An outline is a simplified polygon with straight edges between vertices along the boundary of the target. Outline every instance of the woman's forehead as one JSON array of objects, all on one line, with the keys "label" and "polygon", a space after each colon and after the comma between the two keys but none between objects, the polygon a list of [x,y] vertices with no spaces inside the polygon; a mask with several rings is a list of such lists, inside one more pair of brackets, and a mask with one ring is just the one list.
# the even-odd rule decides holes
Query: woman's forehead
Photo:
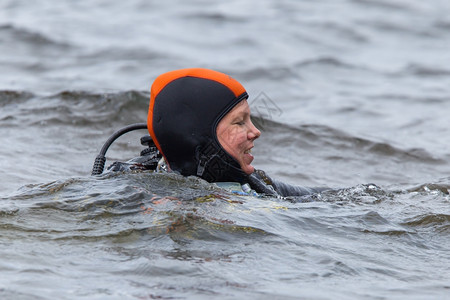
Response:
[{"label": "woman's forehead", "polygon": [[229,113],[230,114],[235,114],[246,113],[250,114],[250,108],[247,102],[247,100],[243,100],[234,107]]}]

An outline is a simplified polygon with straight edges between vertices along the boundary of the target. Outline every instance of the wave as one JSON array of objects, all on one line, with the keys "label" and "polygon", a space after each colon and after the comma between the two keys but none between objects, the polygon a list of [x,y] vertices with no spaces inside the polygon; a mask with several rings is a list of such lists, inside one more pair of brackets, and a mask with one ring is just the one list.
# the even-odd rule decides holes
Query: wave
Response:
[{"label": "wave", "polygon": [[[340,58],[337,56],[319,56],[311,58],[304,59],[293,64],[292,66],[294,74],[302,73],[305,68],[324,68],[328,69],[325,72],[329,72],[329,68],[337,69],[344,71],[350,71],[353,73],[358,71],[365,73],[364,77],[369,76],[375,75],[377,76],[385,74],[385,71],[370,66],[366,64],[362,64],[357,62],[353,63],[351,60],[347,60]],[[319,72],[324,72],[323,69]],[[362,73],[358,76],[362,76]]]},{"label": "wave", "polygon": [[221,23],[225,22],[240,23],[244,23],[248,22],[248,16],[233,15],[229,13],[222,12],[216,11],[206,12],[208,11],[202,11],[204,12],[199,11],[199,12],[192,13],[188,13],[184,14],[183,18],[188,19],[194,19],[204,21],[209,21]]},{"label": "wave", "polygon": [[381,93],[376,95],[370,96],[366,96],[371,100],[383,100],[390,99],[401,100],[406,103],[425,103],[429,105],[432,104],[436,104],[438,105],[442,103],[444,104],[448,101],[448,97],[444,95],[442,96],[428,95],[424,96],[420,96],[408,95],[401,93],[393,94],[395,93]]},{"label": "wave", "polygon": [[439,20],[434,22],[434,25],[436,28],[444,30],[447,34],[450,27],[450,21],[446,20]]},{"label": "wave", "polygon": [[323,21],[315,23],[308,23],[308,27],[314,27],[313,30],[315,30],[318,28],[323,28],[328,31],[331,31],[335,33],[335,35],[350,41],[362,44],[368,43],[371,40],[367,34],[363,34],[361,30],[357,27],[353,27],[352,25],[346,25],[331,21]]},{"label": "wave", "polygon": [[[237,197],[226,191],[195,177],[184,177],[180,175],[143,172],[126,174],[118,173],[111,173],[96,177],[73,178],[42,184],[26,186],[8,199],[3,199],[5,204],[0,210],[3,228],[9,232],[36,233],[48,238],[55,239],[82,238],[86,239],[107,238],[118,238],[142,232],[153,235],[164,235],[187,236],[202,239],[224,239],[229,234],[270,234],[263,229],[238,221],[251,209],[262,212],[256,205],[244,205],[246,198]],[[111,225],[103,228],[94,224],[106,222]],[[28,220],[26,224],[19,223],[22,217]],[[80,226],[73,227],[73,223],[79,223]],[[52,221],[48,224],[48,215]],[[238,203],[242,207],[235,207]]]},{"label": "wave", "polygon": [[49,48],[50,48],[62,51],[66,51],[74,47],[74,46],[65,42],[61,42],[53,39],[42,33],[37,32],[29,29],[19,27],[9,24],[0,25],[0,34],[7,43],[17,44],[18,42],[24,44],[28,46],[35,51],[45,48],[48,52]]},{"label": "wave", "polygon": [[[420,148],[402,149],[385,142],[374,141],[364,138],[354,136],[337,129],[323,125],[311,124],[307,124],[296,126],[281,123],[259,117],[251,117],[255,120],[255,124],[264,124],[264,130],[271,133],[272,139],[275,139],[271,143],[275,145],[283,145],[287,142],[291,144],[298,142],[302,142],[302,147],[308,147],[303,143],[308,143],[312,147],[319,142],[322,147],[324,146],[339,150],[349,150],[356,151],[367,154],[370,153],[383,156],[396,157],[402,159],[438,164],[446,161],[436,157],[425,150]],[[291,136],[302,137],[298,139],[292,140]]]},{"label": "wave", "polygon": [[444,69],[441,67],[434,67],[417,64],[410,64],[403,70],[396,74],[401,75],[411,75],[421,77],[446,77],[450,76],[450,70],[448,69]]},{"label": "wave", "polygon": [[107,125],[116,124],[124,124],[140,122],[145,122],[148,109],[149,97],[149,92],[134,91],[114,92],[96,93],[84,91],[64,91],[48,96],[42,96],[27,92],[13,91],[5,91],[0,91],[0,104],[3,109],[0,119],[3,121],[3,125],[14,122],[23,125],[64,125],[91,126],[95,124]]},{"label": "wave", "polygon": [[336,57],[324,56],[325,57],[320,57],[311,59],[307,59],[297,63],[295,65],[296,68],[313,65],[338,67],[348,69],[361,69],[361,67],[356,65],[345,62],[342,60]]},{"label": "wave", "polygon": [[0,90],[0,107],[6,107],[9,105],[15,105],[19,102],[26,101],[36,96],[32,93],[26,91],[6,90]]},{"label": "wave", "polygon": [[398,24],[394,22],[390,21],[382,20],[378,20],[376,21],[367,21],[363,22],[363,24],[373,29],[379,30],[384,33],[399,35],[407,35],[405,34],[416,36],[420,38],[435,38],[439,37],[431,30],[425,29],[417,29],[413,27],[408,24]]},{"label": "wave", "polygon": [[392,12],[390,11],[395,10],[403,12],[408,11],[412,12],[413,10],[410,6],[403,2],[404,4],[399,3],[395,3],[391,1],[369,0],[352,0],[352,2],[363,5],[364,10],[365,9],[369,6],[373,8],[383,9],[387,12]]},{"label": "wave", "polygon": [[403,225],[411,226],[415,227],[416,226],[446,226],[447,229],[450,229],[450,215],[448,214],[438,213],[435,213],[431,214],[425,214],[414,217],[403,223]]},{"label": "wave", "polygon": [[434,183],[427,183],[418,185],[411,188],[408,188],[408,192],[430,192],[437,191],[442,193],[448,195],[450,194],[450,178],[444,180]]},{"label": "wave", "polygon": [[[108,239],[116,240],[136,235],[151,238],[168,235],[173,239],[227,240],[284,236],[287,230],[294,230],[299,226],[305,229],[322,232],[327,230],[368,233],[383,235],[400,235],[413,233],[410,228],[420,226],[432,227],[440,232],[449,228],[450,216],[444,213],[434,214],[428,213],[415,216],[401,222],[394,221],[387,213],[395,205],[399,209],[408,205],[408,200],[401,202],[402,197],[415,194],[391,191],[372,184],[366,184],[344,189],[326,191],[309,198],[307,203],[290,199],[263,197],[238,196],[196,177],[185,177],[175,174],[144,172],[132,172],[130,173],[108,173],[101,176],[72,178],[46,183],[25,186],[13,195],[2,199],[0,210],[2,234],[19,236],[31,234],[36,235],[43,239],[60,240],[73,239],[89,240]],[[317,216],[302,213],[305,208],[317,208]],[[339,226],[332,225],[339,221]]]},{"label": "wave", "polygon": [[[234,76],[245,79],[251,80],[260,79],[258,78],[277,80],[282,80],[288,78],[294,78],[299,76],[291,67],[283,66],[273,66],[269,68],[265,67],[260,67],[248,68],[247,70],[243,71],[230,70],[229,73],[235,74]],[[223,71],[228,72],[227,70]]]},{"label": "wave", "polygon": [[167,58],[168,55],[160,52],[152,51],[149,49],[136,47],[132,48],[126,48],[111,47],[91,52],[77,55],[77,64],[90,63],[97,63],[100,61],[106,61],[110,60],[112,61],[125,60],[130,61],[134,60],[143,61],[149,61]]}]

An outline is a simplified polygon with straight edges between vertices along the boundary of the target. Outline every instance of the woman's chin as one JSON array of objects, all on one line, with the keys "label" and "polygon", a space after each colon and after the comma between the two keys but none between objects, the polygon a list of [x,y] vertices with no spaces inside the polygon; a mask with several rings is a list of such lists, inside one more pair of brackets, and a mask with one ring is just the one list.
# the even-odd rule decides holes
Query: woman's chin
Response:
[{"label": "woman's chin", "polygon": [[244,165],[246,166],[241,166],[241,168],[244,172],[245,173],[248,175],[252,174],[254,171],[254,167],[251,165]]}]

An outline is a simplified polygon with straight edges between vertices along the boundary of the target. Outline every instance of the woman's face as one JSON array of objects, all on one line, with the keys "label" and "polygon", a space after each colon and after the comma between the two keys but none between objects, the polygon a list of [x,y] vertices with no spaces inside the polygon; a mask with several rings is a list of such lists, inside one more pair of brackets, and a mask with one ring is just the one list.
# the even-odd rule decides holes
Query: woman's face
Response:
[{"label": "woman's face", "polygon": [[238,104],[227,114],[222,118],[217,127],[216,133],[219,141],[224,150],[239,162],[242,170],[247,174],[253,173],[254,167],[250,165],[254,158],[250,151],[254,146],[254,140],[259,137],[261,133],[252,123],[250,117],[250,109],[246,99]]}]

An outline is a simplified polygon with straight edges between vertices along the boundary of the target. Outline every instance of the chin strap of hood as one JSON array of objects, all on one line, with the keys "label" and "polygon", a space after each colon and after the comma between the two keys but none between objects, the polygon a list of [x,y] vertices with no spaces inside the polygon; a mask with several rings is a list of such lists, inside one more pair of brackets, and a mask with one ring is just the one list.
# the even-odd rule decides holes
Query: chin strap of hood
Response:
[{"label": "chin strap of hood", "polygon": [[223,182],[230,181],[234,182],[236,181],[242,184],[247,181],[247,175],[242,170],[236,160],[231,157],[231,156],[215,143],[211,143],[202,149],[200,147],[196,152],[196,157],[197,171],[196,175],[210,182]]},{"label": "chin strap of hood", "polygon": [[238,103],[248,98],[247,92],[240,83],[226,74],[206,69],[195,68],[178,70],[166,73],[159,76],[152,85],[147,123],[149,132],[155,144],[164,157],[171,170],[178,172],[185,176],[193,175],[201,177],[209,182],[230,181],[237,181],[244,184],[248,176],[242,171],[238,162],[222,148],[216,134],[217,125],[224,116]]}]

